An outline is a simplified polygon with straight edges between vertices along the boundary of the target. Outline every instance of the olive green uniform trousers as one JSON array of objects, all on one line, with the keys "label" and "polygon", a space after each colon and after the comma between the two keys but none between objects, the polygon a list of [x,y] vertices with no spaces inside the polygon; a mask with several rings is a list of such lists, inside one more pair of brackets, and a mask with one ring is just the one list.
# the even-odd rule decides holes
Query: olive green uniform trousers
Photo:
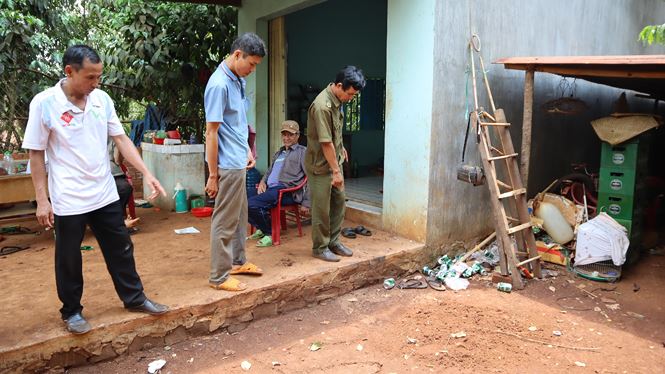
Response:
[{"label": "olive green uniform trousers", "polygon": [[328,174],[318,175],[308,174],[308,184],[310,192],[311,202],[312,232],[313,254],[321,254],[327,248],[338,243],[345,212],[345,193],[331,185],[332,179],[332,174]]}]

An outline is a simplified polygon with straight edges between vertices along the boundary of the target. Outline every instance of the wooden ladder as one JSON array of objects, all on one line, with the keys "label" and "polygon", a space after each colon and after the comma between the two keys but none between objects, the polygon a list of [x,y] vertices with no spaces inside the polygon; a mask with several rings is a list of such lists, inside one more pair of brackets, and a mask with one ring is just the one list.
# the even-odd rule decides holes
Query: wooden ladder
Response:
[{"label": "wooden ladder", "polygon": [[476,109],[470,114],[472,123],[477,135],[478,146],[489,190],[498,243],[500,250],[500,266],[502,275],[510,275],[513,287],[521,290],[524,286],[521,274],[529,273],[536,277],[541,278],[540,256],[538,254],[527,205],[527,192],[520,175],[518,161],[518,153],[515,152],[509,130],[510,125],[507,121],[503,110],[495,107],[484,66],[482,56],[478,53],[486,90],[494,115],[491,115],[478,106],[474,58],[474,51],[480,52],[479,43],[474,42],[475,35],[470,44],[471,67],[473,80],[473,91]]}]

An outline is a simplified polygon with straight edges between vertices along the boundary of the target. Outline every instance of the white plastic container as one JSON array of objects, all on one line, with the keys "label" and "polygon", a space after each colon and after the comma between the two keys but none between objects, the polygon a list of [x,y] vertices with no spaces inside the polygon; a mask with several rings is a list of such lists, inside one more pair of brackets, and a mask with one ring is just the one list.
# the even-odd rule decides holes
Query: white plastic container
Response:
[{"label": "white plastic container", "polygon": [[573,230],[557,207],[550,203],[542,202],[538,204],[535,212],[537,217],[542,219],[544,221],[543,226],[545,230],[552,238],[556,242],[560,244],[565,244],[572,240],[574,236]]}]

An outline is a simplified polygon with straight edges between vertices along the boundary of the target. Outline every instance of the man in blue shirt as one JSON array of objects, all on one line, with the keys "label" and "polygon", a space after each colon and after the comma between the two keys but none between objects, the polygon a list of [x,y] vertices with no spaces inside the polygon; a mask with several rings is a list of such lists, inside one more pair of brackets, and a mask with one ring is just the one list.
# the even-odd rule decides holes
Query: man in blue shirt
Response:
[{"label": "man in blue shirt", "polygon": [[239,274],[262,275],[262,270],[255,265],[246,261],[245,249],[247,214],[247,201],[245,184],[246,169],[254,167],[255,160],[248,146],[248,126],[246,112],[248,105],[245,89],[245,77],[252,73],[265,55],[265,44],[256,34],[247,33],[238,37],[232,44],[231,53],[219,66],[209,79],[204,96],[206,119],[206,158],[209,170],[209,175],[205,189],[208,195],[215,198],[215,206],[212,218],[211,231],[211,269],[209,281],[211,288],[230,291],[243,291],[247,286],[230,275]]}]

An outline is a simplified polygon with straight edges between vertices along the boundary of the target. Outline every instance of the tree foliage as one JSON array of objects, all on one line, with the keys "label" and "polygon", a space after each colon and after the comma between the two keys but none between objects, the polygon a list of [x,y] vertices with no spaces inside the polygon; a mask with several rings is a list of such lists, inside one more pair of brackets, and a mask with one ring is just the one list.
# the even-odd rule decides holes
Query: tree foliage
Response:
[{"label": "tree foliage", "polygon": [[660,25],[649,25],[643,28],[639,35],[639,40],[643,42],[646,45],[650,45],[654,43],[661,44],[665,45],[665,24]]},{"label": "tree foliage", "polygon": [[165,114],[170,128],[179,127],[181,132],[202,134],[203,122],[203,94],[207,78],[223,58],[236,34],[237,12],[233,7],[139,0],[0,0],[0,149],[16,149],[20,144],[31,98],[46,87],[54,85],[62,74],[61,58],[66,47],[78,43],[86,43],[98,50],[104,62],[103,88],[114,98],[119,115],[126,118],[138,102],[144,105],[155,103]]}]

